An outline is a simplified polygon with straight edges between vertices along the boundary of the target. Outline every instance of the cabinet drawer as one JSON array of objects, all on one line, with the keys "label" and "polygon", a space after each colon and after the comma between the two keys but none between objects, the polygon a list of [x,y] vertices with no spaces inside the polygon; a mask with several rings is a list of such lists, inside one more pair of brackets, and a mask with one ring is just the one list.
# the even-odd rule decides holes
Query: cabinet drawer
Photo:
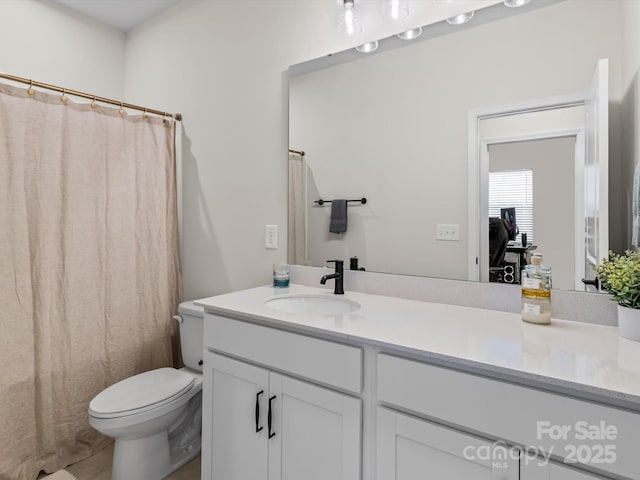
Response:
[{"label": "cabinet drawer", "polygon": [[[640,457],[637,453],[637,447],[640,443],[640,414],[624,410],[457,371],[382,354],[378,354],[378,395],[381,402],[458,426],[462,429],[521,446],[532,447],[546,455],[550,453],[556,458],[587,464],[596,469],[630,478],[637,478],[640,471]],[[583,438],[587,429],[599,438]],[[601,449],[606,449],[608,455],[602,455]],[[616,453],[612,459],[610,452]]]},{"label": "cabinet drawer", "polygon": [[309,337],[251,323],[226,318],[211,314],[205,314],[205,348],[248,360],[268,367],[314,381],[359,394],[362,390],[362,361],[363,356],[361,348],[354,347]]}]

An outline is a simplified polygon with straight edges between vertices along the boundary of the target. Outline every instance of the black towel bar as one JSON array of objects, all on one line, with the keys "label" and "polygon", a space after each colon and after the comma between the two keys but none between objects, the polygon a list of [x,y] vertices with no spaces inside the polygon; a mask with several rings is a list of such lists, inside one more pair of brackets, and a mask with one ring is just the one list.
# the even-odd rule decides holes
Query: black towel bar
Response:
[{"label": "black towel bar", "polygon": [[[314,203],[319,205],[320,206],[324,205],[326,203],[332,203],[332,200],[326,200],[321,199],[314,201]],[[362,199],[347,200],[347,202],[357,202],[363,204],[363,205],[367,203],[367,199],[363,197]]]}]

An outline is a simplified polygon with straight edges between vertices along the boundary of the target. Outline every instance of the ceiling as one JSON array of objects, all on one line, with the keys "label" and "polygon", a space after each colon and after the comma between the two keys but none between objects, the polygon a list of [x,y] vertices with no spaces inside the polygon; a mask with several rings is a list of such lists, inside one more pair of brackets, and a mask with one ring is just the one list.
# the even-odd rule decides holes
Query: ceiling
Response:
[{"label": "ceiling", "polygon": [[124,32],[126,32],[137,25],[142,23],[156,15],[162,11],[180,2],[182,0],[52,0],[58,3]]}]

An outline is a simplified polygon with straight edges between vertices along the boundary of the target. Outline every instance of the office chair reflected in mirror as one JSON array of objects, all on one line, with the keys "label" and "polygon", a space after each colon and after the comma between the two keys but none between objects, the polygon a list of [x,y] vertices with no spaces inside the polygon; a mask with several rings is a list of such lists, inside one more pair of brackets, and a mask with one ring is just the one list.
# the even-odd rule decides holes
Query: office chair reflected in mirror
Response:
[{"label": "office chair reflected in mirror", "polygon": [[516,237],[519,232],[518,226],[516,222],[516,209],[517,208],[513,207],[500,208],[501,214],[501,218],[507,230],[508,234],[508,240],[512,242],[515,241]]},{"label": "office chair reflected in mirror", "polygon": [[[498,217],[489,217],[489,282],[496,282],[505,283],[505,280],[512,280],[506,283],[513,283],[512,277],[505,279],[505,264],[504,260],[509,238],[509,231],[503,219]],[[513,270],[509,273],[513,277]]]}]

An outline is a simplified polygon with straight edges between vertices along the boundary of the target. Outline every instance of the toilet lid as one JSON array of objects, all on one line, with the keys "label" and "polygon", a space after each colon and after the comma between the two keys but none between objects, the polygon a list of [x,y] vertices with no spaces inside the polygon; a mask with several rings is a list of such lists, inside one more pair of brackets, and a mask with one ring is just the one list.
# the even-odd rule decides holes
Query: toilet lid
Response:
[{"label": "toilet lid", "polygon": [[182,371],[171,368],[160,368],[130,377],[110,386],[95,397],[90,403],[89,407],[91,411],[100,414],[113,414],[124,413],[145,408],[181,395],[190,388],[194,381],[194,377]]}]

